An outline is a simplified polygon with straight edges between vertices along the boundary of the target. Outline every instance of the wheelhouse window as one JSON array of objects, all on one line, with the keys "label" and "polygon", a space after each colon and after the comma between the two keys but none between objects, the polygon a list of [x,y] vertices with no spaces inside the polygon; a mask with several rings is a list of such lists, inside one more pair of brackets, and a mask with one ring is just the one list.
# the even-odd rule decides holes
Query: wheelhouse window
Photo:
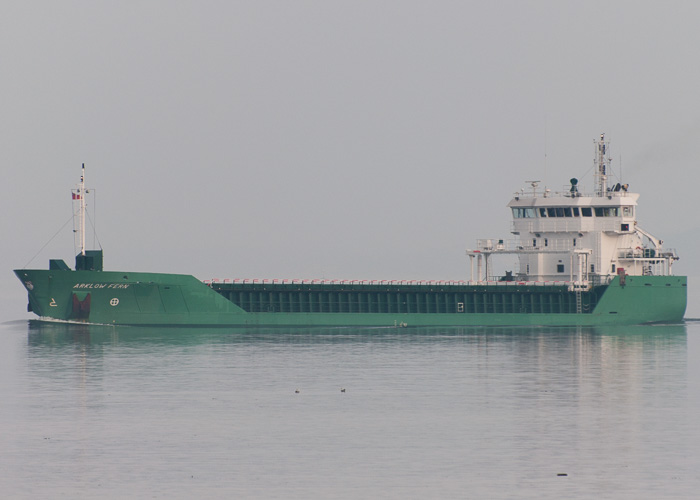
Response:
[{"label": "wheelhouse window", "polygon": [[536,218],[536,212],[534,208],[530,207],[512,207],[513,218]]},{"label": "wheelhouse window", "polygon": [[595,213],[596,217],[614,217],[620,215],[620,207],[595,207]]},{"label": "wheelhouse window", "polygon": [[590,207],[581,207],[581,215],[584,217],[592,217],[592,208]]},{"label": "wheelhouse window", "polygon": [[622,212],[624,217],[632,217],[633,215],[633,207],[631,206],[623,206],[622,208]]},{"label": "wheelhouse window", "polygon": [[550,207],[544,208],[539,208],[540,217],[549,217],[551,218],[560,217],[558,218],[565,217],[579,216],[579,209],[570,207]]}]

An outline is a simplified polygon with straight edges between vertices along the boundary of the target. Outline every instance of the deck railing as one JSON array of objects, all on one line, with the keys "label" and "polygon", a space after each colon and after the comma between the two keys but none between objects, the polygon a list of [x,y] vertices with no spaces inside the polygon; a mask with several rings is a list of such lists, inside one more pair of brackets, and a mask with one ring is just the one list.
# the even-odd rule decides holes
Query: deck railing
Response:
[{"label": "deck railing", "polygon": [[557,238],[537,238],[537,245],[532,245],[533,241],[521,239],[520,240],[512,239],[507,240],[497,239],[478,239],[476,251],[483,252],[517,252],[521,251],[528,252],[540,251],[547,252],[570,252],[577,249],[573,244],[573,240]]},{"label": "deck railing", "polygon": [[[237,284],[286,285],[354,285],[421,286],[495,286],[501,287],[528,286],[553,287],[552,286],[568,287],[581,285],[581,282],[560,280],[556,281],[523,281],[519,280],[507,281],[502,281],[494,278],[482,281],[456,280],[347,280],[325,279],[213,279],[202,281],[209,286],[225,284]],[[614,276],[597,277],[592,277],[591,282],[598,284],[609,282]]]}]

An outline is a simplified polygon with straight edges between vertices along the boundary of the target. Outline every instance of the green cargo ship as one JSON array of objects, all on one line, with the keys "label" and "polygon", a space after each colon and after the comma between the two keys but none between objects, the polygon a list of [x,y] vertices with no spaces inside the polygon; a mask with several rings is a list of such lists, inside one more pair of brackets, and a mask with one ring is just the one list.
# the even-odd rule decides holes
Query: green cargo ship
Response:
[{"label": "green cargo ship", "polygon": [[[85,250],[85,195],[84,172],[72,195],[78,206],[80,249],[74,271],[63,260],[50,260],[49,270],[23,269],[14,271],[28,292],[28,308],[43,320],[126,325],[222,326],[389,326],[553,325],[560,326],[634,324],[682,321],[687,303],[687,277],[672,275],[672,263],[678,259],[675,251],[663,249],[661,241],[639,227],[636,220],[637,194],[628,192],[628,185],[608,185],[607,143],[602,135],[597,143],[595,185],[592,194],[580,193],[576,178],[562,192],[538,191],[538,181],[530,181],[531,190],[520,190],[511,201],[513,240],[495,238],[478,240],[476,248],[466,251],[472,267],[469,281],[437,282],[428,281],[232,280],[203,282],[190,275],[103,271],[103,250]],[[493,260],[500,255],[516,255],[520,268],[497,277],[492,276]]]}]

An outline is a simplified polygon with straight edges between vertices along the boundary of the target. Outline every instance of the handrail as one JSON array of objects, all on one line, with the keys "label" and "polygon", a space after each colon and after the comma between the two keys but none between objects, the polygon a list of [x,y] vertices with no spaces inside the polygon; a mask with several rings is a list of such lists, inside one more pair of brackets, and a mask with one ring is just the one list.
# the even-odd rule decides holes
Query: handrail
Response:
[{"label": "handrail", "polygon": [[595,191],[585,191],[581,190],[577,191],[575,195],[572,195],[569,184],[561,187],[561,190],[535,190],[524,188],[514,193],[514,197],[525,199],[570,198],[576,199],[579,198],[603,198],[634,197],[637,193],[622,190],[618,191],[611,190],[606,192],[604,196]]},{"label": "handrail", "polygon": [[[581,285],[580,281],[521,281],[517,280],[511,281],[485,280],[481,281],[447,280],[345,280],[323,279],[227,279],[213,279],[202,281],[209,286],[216,284],[226,285],[241,284],[252,284],[273,285],[284,284],[313,285],[353,285],[376,286],[386,285],[419,286],[457,286],[461,285],[476,286],[561,286]],[[613,276],[608,277],[599,277],[601,282],[611,280]]]},{"label": "handrail", "polygon": [[568,252],[576,250],[582,250],[581,247],[574,246],[572,240],[563,240],[559,238],[549,238],[545,246],[545,238],[539,238],[536,246],[531,243],[533,241],[512,239],[503,240],[503,239],[486,238],[477,240],[477,248],[470,252],[494,252],[492,253],[503,252],[532,251],[553,252]]}]

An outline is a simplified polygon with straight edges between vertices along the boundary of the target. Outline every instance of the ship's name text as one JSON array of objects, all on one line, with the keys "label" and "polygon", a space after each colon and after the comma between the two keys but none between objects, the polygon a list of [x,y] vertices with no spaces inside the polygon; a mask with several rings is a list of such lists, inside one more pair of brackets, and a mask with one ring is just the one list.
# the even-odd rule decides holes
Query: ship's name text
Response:
[{"label": "ship's name text", "polygon": [[76,289],[100,289],[104,288],[113,289],[124,289],[129,288],[130,284],[106,283],[76,283],[73,288]]}]

